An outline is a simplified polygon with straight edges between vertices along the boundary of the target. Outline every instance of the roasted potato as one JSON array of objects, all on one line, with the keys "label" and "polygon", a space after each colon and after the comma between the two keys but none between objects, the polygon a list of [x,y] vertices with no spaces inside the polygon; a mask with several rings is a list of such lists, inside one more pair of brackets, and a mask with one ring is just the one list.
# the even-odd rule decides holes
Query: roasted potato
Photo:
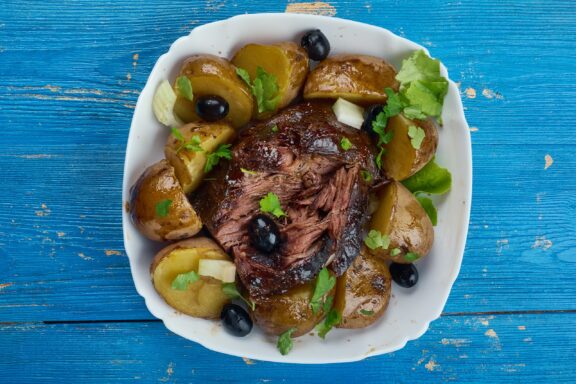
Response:
[{"label": "roasted potato", "polygon": [[[401,181],[407,178],[417,172],[427,164],[432,158],[436,151],[438,143],[438,136],[436,125],[432,119],[420,120],[411,120],[406,118],[402,113],[389,119],[386,129],[387,132],[393,131],[393,136],[390,142],[385,146],[386,150],[385,154],[382,160],[382,167],[388,177]],[[408,135],[409,126],[416,126],[423,129],[425,136],[418,150],[414,148]]]},{"label": "roasted potato", "polygon": [[132,221],[142,234],[153,240],[160,241],[175,240],[190,237],[199,232],[202,226],[202,222],[189,202],[175,173],[174,169],[165,159],[146,169],[131,189],[129,207]]},{"label": "roasted potato", "polygon": [[[294,288],[283,294],[254,299],[253,300],[256,304],[254,315],[256,321],[265,332],[269,334],[279,335],[287,331],[292,328],[296,328],[293,334],[294,337],[300,336],[310,331],[324,316],[322,308],[315,315],[310,308],[310,304],[316,285],[312,282]],[[333,295],[333,290],[326,295]]]},{"label": "roasted potato", "polygon": [[378,194],[379,202],[379,207],[372,217],[370,224],[370,229],[379,231],[382,235],[389,235],[390,243],[388,249],[378,248],[369,251],[374,255],[400,263],[411,263],[418,259],[427,255],[432,247],[434,236],[433,226],[428,216],[414,195],[399,182],[394,181],[384,187]]},{"label": "roasted potato", "polygon": [[[191,82],[194,98],[205,95],[216,95],[225,99],[229,105],[229,113],[223,120],[230,123],[233,127],[238,128],[249,122],[252,116],[254,105],[251,91],[245,83],[237,77],[236,68],[226,60],[216,56],[203,54],[191,56],[182,65],[179,76],[187,76]],[[179,95],[173,110],[183,122],[195,122],[200,120],[195,110],[195,103]]]},{"label": "roasted potato", "polygon": [[[288,105],[296,98],[304,83],[309,67],[309,61],[305,50],[293,42],[283,42],[271,45],[249,44],[240,49],[233,57],[232,62],[236,67],[245,69],[249,74],[253,81],[258,67],[262,67],[267,72],[276,76],[279,88],[280,100],[277,105],[278,110]],[[270,116],[271,112],[258,114],[258,118],[264,118]]]},{"label": "roasted potato", "polygon": [[334,308],[341,314],[342,319],[338,327],[343,328],[362,328],[371,325],[383,315],[388,305],[391,292],[391,277],[386,263],[381,259],[372,255],[364,247],[353,263],[345,273],[338,278],[334,303]]},{"label": "roasted potato", "polygon": [[230,260],[227,254],[214,242],[207,238],[194,238],[175,243],[161,250],[155,257],[150,268],[152,281],[156,290],[168,304],[177,310],[190,316],[206,318],[219,318],[223,306],[230,300],[222,291],[222,282],[210,277],[200,276],[199,280],[189,284],[186,290],[179,290],[172,288],[172,283],[178,275],[198,270],[198,266],[201,259]]},{"label": "roasted potato", "polygon": [[395,78],[397,73],[393,66],[382,59],[376,57],[363,55],[335,55],[321,62],[308,76],[304,89],[304,99],[335,99],[342,98],[354,103],[364,105],[385,103],[387,99],[385,88],[390,87],[397,92],[400,84]]},{"label": "roasted potato", "polygon": [[[184,139],[184,142],[171,134],[168,138],[165,148],[165,154],[166,158],[174,168],[176,175],[182,186],[184,193],[188,194],[195,190],[201,182],[204,176],[204,167],[206,163],[208,154],[214,151],[221,144],[229,143],[235,135],[235,131],[232,127],[225,123],[190,123],[177,129]],[[190,142],[194,136],[198,136],[200,140],[200,145],[203,151],[197,153],[192,149],[186,149],[182,144]]]}]

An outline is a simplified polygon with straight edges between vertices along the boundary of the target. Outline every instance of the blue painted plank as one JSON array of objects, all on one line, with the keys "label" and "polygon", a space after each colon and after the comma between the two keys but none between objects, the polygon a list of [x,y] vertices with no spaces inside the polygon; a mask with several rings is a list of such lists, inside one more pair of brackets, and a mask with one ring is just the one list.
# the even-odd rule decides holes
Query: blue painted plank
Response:
[{"label": "blue painted plank", "polygon": [[[11,152],[0,154],[0,167],[3,171],[3,182],[10,186],[0,196],[0,257],[8,267],[0,270],[0,284],[7,284],[0,291],[0,321],[25,321],[91,319],[147,319],[151,318],[133,287],[126,257],[123,252],[120,208],[123,150],[105,146],[79,146],[53,149],[47,154]],[[493,147],[484,146],[474,152],[474,191],[469,239],[461,273],[445,310],[451,312],[546,310],[575,310],[576,286],[572,278],[576,273],[576,224],[572,218],[576,216],[576,180],[573,176],[576,165],[571,146],[557,145],[547,148],[498,145]],[[551,153],[555,160],[548,170],[544,170],[546,153]]]},{"label": "blue painted plank", "polygon": [[431,329],[420,339],[409,343],[403,350],[351,364],[296,366],[256,361],[249,361],[209,351],[198,345],[169,333],[161,323],[72,324],[45,325],[32,323],[0,326],[0,341],[4,347],[0,351],[0,372],[11,384],[36,382],[51,383],[74,382],[90,383],[117,382],[177,382],[274,383],[283,382],[306,383],[347,383],[354,382],[427,383],[466,382],[515,383],[519,381],[530,383],[573,383],[576,372],[573,358],[576,353],[576,314],[547,314],[541,315],[468,316],[444,317],[433,323]]}]

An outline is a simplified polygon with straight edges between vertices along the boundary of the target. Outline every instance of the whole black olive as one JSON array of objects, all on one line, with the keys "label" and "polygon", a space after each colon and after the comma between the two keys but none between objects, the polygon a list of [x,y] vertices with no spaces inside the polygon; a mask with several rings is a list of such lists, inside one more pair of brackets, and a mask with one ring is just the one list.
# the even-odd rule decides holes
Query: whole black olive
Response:
[{"label": "whole black olive", "polygon": [[197,98],[195,109],[198,116],[202,119],[208,122],[214,122],[222,119],[228,115],[229,109],[229,105],[227,101],[223,98],[219,96],[213,95],[204,95]]},{"label": "whole black olive", "polygon": [[239,337],[243,337],[247,335],[251,332],[253,326],[253,322],[248,312],[242,307],[236,304],[225,304],[221,313],[221,320],[224,327],[230,334]]},{"label": "whole black olive", "polygon": [[308,53],[308,55],[311,60],[320,61],[325,59],[329,55],[330,49],[330,44],[328,40],[324,34],[320,30],[316,29],[308,32],[302,37],[301,41],[301,45]]},{"label": "whole black olive", "polygon": [[372,105],[366,109],[365,115],[365,119],[362,125],[361,129],[366,132],[372,137],[376,140],[378,140],[378,135],[373,129],[372,123],[376,118],[383,111],[384,105]]},{"label": "whole black olive", "polygon": [[250,221],[248,225],[248,232],[252,245],[259,250],[268,253],[274,250],[280,244],[280,236],[278,228],[273,219],[266,215],[259,214]]},{"label": "whole black olive", "polygon": [[418,272],[416,268],[413,264],[408,264],[392,263],[390,266],[390,271],[393,281],[397,284],[403,287],[408,288],[413,287],[418,281]]}]

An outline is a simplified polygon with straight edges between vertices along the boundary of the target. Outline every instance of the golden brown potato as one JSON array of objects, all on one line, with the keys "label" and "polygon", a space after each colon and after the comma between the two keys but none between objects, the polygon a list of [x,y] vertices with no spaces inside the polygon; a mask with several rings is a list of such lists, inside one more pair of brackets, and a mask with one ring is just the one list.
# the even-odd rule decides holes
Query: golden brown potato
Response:
[{"label": "golden brown potato", "polygon": [[434,232],[432,224],[428,216],[413,194],[400,183],[394,181],[383,188],[379,194],[379,207],[372,217],[370,225],[370,229],[379,231],[382,235],[389,235],[390,244],[387,249],[378,248],[369,251],[373,254],[398,263],[410,263],[428,254],[432,246],[434,238]]},{"label": "golden brown potato", "polygon": [[210,277],[200,276],[199,280],[189,284],[186,290],[179,290],[172,288],[172,283],[178,275],[198,270],[198,266],[201,259],[230,260],[227,254],[219,248],[217,244],[208,238],[194,238],[175,243],[163,249],[156,255],[150,268],[152,281],[156,290],[168,304],[177,310],[190,316],[206,318],[219,318],[223,306],[230,300],[222,290],[222,282]]},{"label": "golden brown potato", "polygon": [[160,241],[175,240],[190,237],[196,234],[202,228],[202,222],[189,202],[175,174],[174,168],[166,160],[162,160],[146,169],[131,189],[129,207],[132,220],[136,227],[147,237],[153,240]]},{"label": "golden brown potato", "polygon": [[353,263],[345,273],[338,278],[335,298],[334,307],[341,315],[342,319],[338,327],[343,328],[362,328],[371,325],[383,315],[388,305],[391,292],[391,277],[386,263],[381,259],[370,254],[364,247]]},{"label": "golden brown potato", "polygon": [[395,78],[397,73],[393,66],[382,59],[376,57],[363,55],[337,55],[328,58],[320,63],[308,76],[304,89],[304,99],[334,99],[343,98],[354,103],[364,105],[385,103],[387,99],[385,88],[390,87],[397,92],[400,84]]},{"label": "golden brown potato", "polygon": [[[235,128],[241,127],[250,121],[254,107],[251,91],[248,87],[236,74],[236,68],[226,60],[216,56],[203,54],[191,56],[182,65],[179,76],[186,75],[192,84],[194,98],[205,95],[216,95],[225,99],[229,105],[229,113],[223,120],[230,123]],[[174,107],[176,114],[185,122],[193,122],[201,120],[195,112],[195,103],[183,97],[179,96]]]},{"label": "golden brown potato", "polygon": [[[240,49],[233,58],[232,62],[236,67],[245,69],[249,74],[253,81],[256,75],[257,67],[261,67],[267,72],[276,76],[278,82],[280,99],[276,109],[280,109],[288,105],[296,98],[304,83],[309,67],[309,61],[305,50],[293,42],[284,42],[270,45],[249,44]],[[258,114],[258,118],[264,118],[270,116],[271,112]]]},{"label": "golden brown potato", "polygon": [[[391,118],[388,122],[386,129],[387,132],[392,131],[393,135],[392,139],[386,146],[386,151],[382,163],[382,167],[388,177],[401,181],[407,178],[417,172],[429,162],[435,154],[438,142],[438,135],[435,123],[432,119],[420,120],[410,120],[401,114]],[[418,150],[414,148],[408,135],[409,127],[413,125],[424,129],[425,136]]]},{"label": "golden brown potato", "polygon": [[207,155],[215,150],[221,144],[229,143],[235,135],[235,130],[225,123],[190,123],[177,129],[182,135],[186,144],[195,136],[198,136],[200,140],[200,145],[204,151],[196,152],[191,149],[187,149],[182,146],[183,142],[179,140],[172,133],[168,138],[165,148],[165,154],[166,158],[174,168],[176,175],[182,186],[184,193],[188,194],[195,190],[200,184],[204,177],[204,169],[207,159]]},{"label": "golden brown potato", "polygon": [[[264,331],[269,334],[279,335],[287,331],[292,328],[296,328],[293,334],[294,337],[300,336],[310,331],[324,316],[322,308],[315,315],[310,308],[310,304],[315,288],[315,283],[311,282],[294,288],[286,293],[257,299],[253,299],[257,305],[254,314],[255,320]],[[327,295],[333,295],[333,290]]]}]

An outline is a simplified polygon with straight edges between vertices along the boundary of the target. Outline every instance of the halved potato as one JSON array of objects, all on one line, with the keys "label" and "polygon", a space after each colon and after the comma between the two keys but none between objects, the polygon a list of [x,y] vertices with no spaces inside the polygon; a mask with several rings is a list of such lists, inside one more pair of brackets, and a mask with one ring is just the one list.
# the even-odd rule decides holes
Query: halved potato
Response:
[{"label": "halved potato", "polygon": [[388,235],[391,243],[387,249],[378,248],[370,251],[374,255],[400,263],[411,263],[427,255],[432,247],[434,236],[433,226],[428,216],[414,195],[399,182],[394,181],[384,187],[378,194],[379,202],[379,207],[372,217],[370,224],[370,229],[379,231],[382,235]]},{"label": "halved potato", "polygon": [[304,89],[304,99],[335,99],[342,98],[354,103],[364,105],[385,103],[387,99],[385,88],[390,87],[397,92],[400,84],[395,78],[397,73],[394,67],[381,58],[363,55],[337,55],[328,58],[320,63],[308,76]]},{"label": "halved potato", "polygon": [[[309,68],[309,61],[305,50],[293,42],[283,42],[271,45],[249,44],[240,49],[233,57],[232,62],[236,67],[245,69],[249,74],[253,81],[258,67],[262,67],[267,72],[276,76],[278,82],[280,99],[276,109],[280,109],[291,103],[296,97],[304,84],[305,79]],[[268,117],[272,112],[258,114],[259,118]]]},{"label": "halved potato", "polygon": [[[229,113],[223,120],[230,123],[233,127],[238,128],[244,125],[250,121],[254,107],[251,91],[248,87],[237,75],[235,67],[226,60],[216,56],[203,54],[191,56],[182,65],[179,76],[187,76],[192,84],[194,98],[205,95],[216,95],[225,99],[229,105]],[[185,122],[193,122],[201,120],[195,110],[195,103],[183,97],[179,96],[176,101],[174,108],[175,113]]]},{"label": "halved potato", "polygon": [[[269,334],[279,335],[287,331],[292,328],[296,328],[293,334],[294,337],[300,336],[310,331],[324,316],[322,308],[315,314],[311,311],[310,304],[315,288],[315,283],[311,282],[294,288],[283,294],[270,296],[256,299],[256,298],[251,299],[257,304],[254,313],[255,320],[264,331]],[[333,290],[327,295],[333,295]]]},{"label": "halved potato", "polygon": [[383,315],[388,305],[391,292],[391,278],[388,267],[383,260],[369,253],[365,246],[353,263],[345,273],[338,278],[335,298],[334,307],[342,316],[342,320],[337,327],[342,328],[362,328],[371,325]]},{"label": "halved potato", "polygon": [[155,257],[150,268],[152,281],[156,290],[168,304],[177,310],[190,316],[206,318],[218,318],[224,305],[230,300],[222,289],[222,282],[210,277],[200,276],[199,280],[189,284],[186,290],[179,290],[172,288],[172,283],[178,275],[193,271],[197,272],[200,259],[223,260],[231,260],[228,256],[216,243],[209,239],[200,237],[186,240],[173,244],[161,250]]},{"label": "halved potato", "polygon": [[153,240],[160,241],[175,240],[194,236],[202,227],[202,222],[189,202],[175,173],[174,169],[165,159],[146,169],[131,189],[129,207],[132,221],[142,234]]},{"label": "halved potato", "polygon": [[[417,172],[427,164],[432,158],[436,151],[438,143],[438,136],[436,125],[432,119],[420,120],[411,120],[406,118],[402,113],[389,119],[386,129],[387,132],[392,131],[393,136],[390,142],[385,146],[386,150],[382,163],[382,167],[388,177],[401,181],[407,178]],[[409,126],[417,126],[424,130],[425,136],[418,150],[414,148],[408,135]]]},{"label": "halved potato", "polygon": [[235,130],[229,125],[225,123],[190,123],[177,129],[182,135],[185,142],[189,142],[195,135],[199,136],[203,152],[197,152],[182,147],[183,143],[172,134],[168,138],[165,148],[165,154],[166,158],[174,168],[177,177],[180,182],[185,193],[188,194],[195,190],[200,184],[204,176],[204,167],[206,163],[208,154],[214,151],[221,144],[229,143],[235,135]]}]

